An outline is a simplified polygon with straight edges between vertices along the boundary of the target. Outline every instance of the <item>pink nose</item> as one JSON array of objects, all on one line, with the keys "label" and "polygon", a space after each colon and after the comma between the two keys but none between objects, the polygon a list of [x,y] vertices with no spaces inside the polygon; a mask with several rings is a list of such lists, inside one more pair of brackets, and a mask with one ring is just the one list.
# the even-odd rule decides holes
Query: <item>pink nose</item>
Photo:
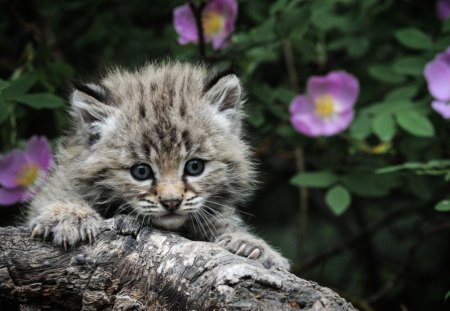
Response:
[{"label": "pink nose", "polygon": [[172,212],[176,210],[180,205],[182,201],[183,200],[177,199],[163,199],[165,200],[160,200],[161,205],[163,205],[166,210]]}]

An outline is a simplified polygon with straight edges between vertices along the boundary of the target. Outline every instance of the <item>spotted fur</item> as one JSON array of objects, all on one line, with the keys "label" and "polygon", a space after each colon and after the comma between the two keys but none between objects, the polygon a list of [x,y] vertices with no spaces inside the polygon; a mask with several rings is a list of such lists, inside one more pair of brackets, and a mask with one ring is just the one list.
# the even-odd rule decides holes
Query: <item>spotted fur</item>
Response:
[{"label": "spotted fur", "polygon": [[[179,63],[170,63],[159,65],[150,64],[134,72],[118,69],[110,71],[99,82],[82,84],[77,83],[71,97],[71,115],[74,121],[73,131],[64,139],[57,156],[57,164],[51,176],[30,205],[27,221],[33,231],[33,236],[52,236],[55,243],[66,247],[95,237],[100,219],[123,212],[143,223],[164,229],[176,231],[196,240],[218,242],[236,249],[242,237],[250,248],[246,253],[241,250],[237,252],[253,259],[271,257],[270,261],[264,259],[267,266],[276,265],[288,268],[288,262],[261,240],[248,233],[235,211],[234,206],[245,199],[251,192],[255,177],[249,147],[243,138],[242,125],[243,90],[238,78],[230,73],[218,75],[205,67]],[[131,176],[129,168],[138,163],[145,163],[151,166],[154,176],[148,180],[138,181]],[[205,163],[204,172],[198,176],[188,176],[184,170],[186,162],[193,159],[202,159]],[[179,200],[181,203],[175,212],[170,212],[162,204],[162,200]]]}]

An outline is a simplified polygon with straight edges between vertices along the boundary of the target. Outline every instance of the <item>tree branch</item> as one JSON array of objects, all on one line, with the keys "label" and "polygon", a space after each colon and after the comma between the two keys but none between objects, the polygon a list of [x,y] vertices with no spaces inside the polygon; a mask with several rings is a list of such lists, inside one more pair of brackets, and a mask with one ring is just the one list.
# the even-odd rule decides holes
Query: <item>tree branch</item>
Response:
[{"label": "tree branch", "polygon": [[30,231],[22,227],[0,228],[0,304],[4,310],[38,310],[46,308],[61,310],[214,310],[355,310],[351,305],[331,290],[298,278],[288,272],[277,269],[266,269],[259,263],[233,254],[212,243],[191,241],[169,232],[163,232],[142,228],[122,215],[104,222],[97,240],[93,245],[84,245],[66,252],[47,243],[30,239]]}]

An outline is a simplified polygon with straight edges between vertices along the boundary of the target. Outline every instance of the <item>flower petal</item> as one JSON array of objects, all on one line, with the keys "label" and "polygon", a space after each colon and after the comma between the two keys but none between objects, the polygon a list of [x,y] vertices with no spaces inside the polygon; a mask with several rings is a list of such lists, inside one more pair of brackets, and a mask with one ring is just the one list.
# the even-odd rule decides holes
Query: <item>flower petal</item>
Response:
[{"label": "flower petal", "polygon": [[321,135],[324,136],[331,136],[341,132],[348,128],[352,121],[354,117],[354,112],[353,110],[350,110],[343,112],[334,116],[334,117],[327,119],[323,119],[321,125]]},{"label": "flower petal", "polygon": [[437,10],[438,16],[441,21],[445,21],[450,15],[450,1],[448,0],[438,0],[437,3]]},{"label": "flower petal", "polygon": [[33,136],[28,142],[26,147],[25,154],[34,162],[38,164],[41,169],[45,170],[49,170],[51,166],[53,157],[52,156],[51,148],[48,140],[44,137]]},{"label": "flower petal", "polygon": [[446,102],[434,101],[432,103],[432,108],[437,112],[444,118],[446,119],[450,119],[450,103]]},{"label": "flower petal", "polygon": [[338,113],[352,109],[355,103],[359,93],[359,81],[352,75],[343,71],[338,71],[336,72],[332,72],[325,76],[314,76],[309,79],[307,85],[308,94],[315,100],[319,97],[325,95],[331,95],[335,100],[336,105],[335,109]]},{"label": "flower petal", "polygon": [[301,133],[308,136],[312,137],[321,136],[321,133],[320,128],[318,125],[320,121],[318,117],[315,114],[311,113],[300,113],[296,114],[292,114],[290,119],[291,123],[296,130]]},{"label": "flower petal", "polygon": [[296,114],[291,116],[291,122],[296,130],[308,136],[314,137],[321,136],[331,136],[343,131],[347,129],[353,119],[354,115],[354,110],[350,110],[334,116],[330,118],[321,118],[315,114],[311,113]]},{"label": "flower petal", "polygon": [[424,74],[428,84],[428,88],[431,94],[437,99],[441,101],[446,101],[450,100],[450,66],[442,60],[436,59],[427,64],[424,71]]},{"label": "flower petal", "polygon": [[296,96],[293,100],[290,105],[289,110],[291,114],[306,113],[312,113],[314,110],[314,104],[310,98],[308,96],[300,95],[301,96]]},{"label": "flower petal", "polygon": [[222,31],[213,36],[209,37],[205,34],[207,42],[211,42],[214,49],[221,49],[227,47],[228,43],[227,39],[229,38],[230,34],[234,31],[234,27],[237,15],[238,7],[236,0],[213,0],[208,3],[203,12],[203,14],[208,14],[208,12],[213,12],[217,13],[223,17],[224,21],[224,25]]},{"label": "flower petal", "polygon": [[14,150],[0,158],[0,183],[3,187],[11,189],[15,188],[19,186],[17,179],[20,172],[23,166],[29,163],[29,161],[23,152],[18,150]]},{"label": "flower petal", "polygon": [[25,190],[22,188],[18,188],[10,189],[0,188],[0,205],[12,205],[19,202],[23,201],[25,196]]},{"label": "flower petal", "polygon": [[228,46],[227,37],[228,39],[228,34],[225,34],[225,32],[221,34],[216,36],[211,40],[212,46],[215,50],[222,49]]},{"label": "flower petal", "polygon": [[211,0],[213,1],[209,1],[209,2],[205,8],[205,10],[213,10],[221,13],[228,18],[232,19],[233,23],[235,19],[236,19],[238,10],[238,5],[236,0]]},{"label": "flower petal", "polygon": [[198,42],[198,37],[195,19],[192,12],[190,5],[186,4],[175,8],[173,13],[174,23],[175,29],[179,36],[178,42],[183,45],[189,43],[194,43]]}]

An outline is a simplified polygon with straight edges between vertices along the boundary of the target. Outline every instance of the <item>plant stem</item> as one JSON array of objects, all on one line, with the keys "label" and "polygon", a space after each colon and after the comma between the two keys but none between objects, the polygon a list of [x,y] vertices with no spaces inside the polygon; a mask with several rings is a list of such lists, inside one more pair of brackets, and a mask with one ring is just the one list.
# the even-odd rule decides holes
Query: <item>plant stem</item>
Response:
[{"label": "plant stem", "polygon": [[[305,241],[307,232],[308,220],[308,188],[301,186],[298,188],[299,194],[299,217],[298,221],[299,227],[297,241],[297,263],[299,264],[303,257]],[[287,69],[290,84],[292,89],[295,93],[299,93],[299,81],[297,73],[295,69],[295,65],[292,46],[290,39],[283,39],[283,51]],[[305,171],[305,162],[303,149],[301,147],[297,147],[295,151],[296,167],[297,171],[301,173]]]},{"label": "plant stem", "polygon": [[198,50],[199,56],[202,60],[206,59],[206,46],[205,42],[203,26],[202,21],[202,12],[207,2],[201,2],[200,4],[196,5],[193,0],[189,0],[189,5],[191,9],[195,19],[198,36]]}]

